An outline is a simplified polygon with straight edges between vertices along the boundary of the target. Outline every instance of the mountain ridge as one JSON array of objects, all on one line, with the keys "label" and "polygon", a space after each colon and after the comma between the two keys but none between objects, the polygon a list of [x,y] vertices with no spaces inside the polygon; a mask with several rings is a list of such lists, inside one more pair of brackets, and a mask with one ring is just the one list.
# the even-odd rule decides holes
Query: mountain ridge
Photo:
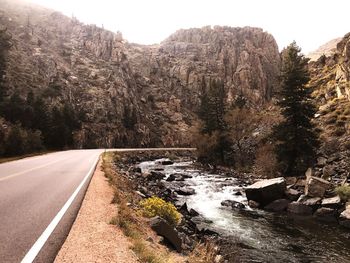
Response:
[{"label": "mountain ridge", "polygon": [[[58,12],[34,7],[28,4],[23,6],[2,0],[2,22],[17,44],[17,48],[10,50],[6,77],[7,95],[11,95],[16,89],[23,97],[31,90],[38,96],[44,96],[45,101],[51,106],[69,102],[76,111],[84,111],[85,116],[81,129],[74,132],[74,145],[78,148],[84,147],[149,146],[185,146],[190,144],[190,127],[197,118],[196,113],[199,103],[202,79],[223,79],[225,83],[227,100],[232,101],[236,95],[243,95],[254,104],[262,104],[271,99],[271,95],[278,85],[277,81],[280,59],[276,42],[273,37],[261,29],[220,27],[184,30],[180,30],[158,45],[148,46],[129,43],[120,35],[93,25],[84,25],[74,18],[69,18]],[[192,43],[184,41],[186,37],[211,39],[210,43]]]}]

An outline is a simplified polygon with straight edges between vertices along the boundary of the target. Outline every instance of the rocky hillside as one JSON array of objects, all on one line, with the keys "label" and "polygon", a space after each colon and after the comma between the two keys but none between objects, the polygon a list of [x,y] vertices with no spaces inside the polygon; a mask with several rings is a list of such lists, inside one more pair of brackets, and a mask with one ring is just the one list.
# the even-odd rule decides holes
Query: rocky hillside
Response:
[{"label": "rocky hillside", "polygon": [[5,78],[5,84],[7,97],[18,91],[24,99],[30,91],[43,98],[51,107],[69,102],[83,117],[81,128],[74,133],[74,142],[76,147],[119,146],[158,146],[189,145],[188,131],[196,117],[203,80],[218,78],[224,80],[228,103],[238,95],[243,95],[253,104],[262,104],[270,99],[277,86],[280,58],[277,45],[272,36],[258,28],[207,27],[199,29],[179,30],[159,45],[147,46],[132,44],[123,39],[120,33],[116,34],[93,25],[84,25],[74,18],[69,18],[57,12],[18,1],[0,0],[0,24],[11,34],[14,44],[9,53]]},{"label": "rocky hillside", "polygon": [[326,178],[332,176],[336,180],[343,180],[349,176],[350,162],[350,97],[350,32],[337,44],[335,54],[328,56],[322,56],[315,62],[310,62],[310,67],[312,79],[309,85],[314,89],[313,94],[319,110],[316,119],[322,129],[321,133],[323,146],[320,152],[321,156],[318,162],[318,168],[317,173]]},{"label": "rocky hillside", "polygon": [[307,56],[312,61],[317,61],[322,55],[329,56],[333,55],[336,52],[337,48],[336,48],[338,43],[343,39],[341,38],[336,38],[332,40],[319,47],[318,49],[314,51],[309,53]]}]

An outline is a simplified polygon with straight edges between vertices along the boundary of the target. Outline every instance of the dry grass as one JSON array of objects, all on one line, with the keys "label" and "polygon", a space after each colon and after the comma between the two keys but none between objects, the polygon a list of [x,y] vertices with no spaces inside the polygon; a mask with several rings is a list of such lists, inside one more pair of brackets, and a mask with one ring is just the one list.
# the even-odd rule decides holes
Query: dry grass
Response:
[{"label": "dry grass", "polygon": [[204,244],[197,244],[196,246],[189,256],[188,261],[188,263],[208,263],[221,262],[219,256],[217,256],[218,254],[218,248],[215,243],[211,242],[208,242]]},{"label": "dry grass", "polygon": [[133,244],[132,250],[136,253],[141,261],[141,262],[154,263],[162,263],[166,262],[160,256],[150,249],[147,243],[141,240],[136,240]]},{"label": "dry grass", "polygon": [[119,226],[122,230],[125,236],[129,237],[132,243],[132,247],[131,248],[139,258],[140,262],[151,263],[163,263],[172,262],[171,257],[164,249],[162,250],[147,241],[147,233],[146,228],[148,228],[145,221],[140,216],[135,209],[130,207],[131,205],[139,203],[139,197],[134,194],[131,184],[127,179],[117,174],[113,168],[113,161],[117,160],[120,157],[115,153],[105,153],[103,156],[103,167],[105,174],[108,179],[110,184],[114,187],[115,191],[114,197],[111,203],[115,203],[118,207],[118,214],[111,219],[110,223]]}]

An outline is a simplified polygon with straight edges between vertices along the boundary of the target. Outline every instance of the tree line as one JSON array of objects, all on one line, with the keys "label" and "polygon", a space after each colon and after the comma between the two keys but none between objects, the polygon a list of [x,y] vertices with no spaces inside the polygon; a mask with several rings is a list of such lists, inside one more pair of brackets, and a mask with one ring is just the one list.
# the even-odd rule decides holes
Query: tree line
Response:
[{"label": "tree line", "polygon": [[4,135],[4,141],[0,154],[7,156],[23,154],[46,149],[60,149],[73,147],[74,141],[73,135],[75,130],[80,129],[81,125],[77,112],[69,103],[59,104],[52,106],[48,105],[40,96],[34,96],[33,92],[29,92],[25,99],[20,96],[19,93],[16,92],[7,98],[6,96],[0,104],[0,115],[10,124],[8,130]]}]

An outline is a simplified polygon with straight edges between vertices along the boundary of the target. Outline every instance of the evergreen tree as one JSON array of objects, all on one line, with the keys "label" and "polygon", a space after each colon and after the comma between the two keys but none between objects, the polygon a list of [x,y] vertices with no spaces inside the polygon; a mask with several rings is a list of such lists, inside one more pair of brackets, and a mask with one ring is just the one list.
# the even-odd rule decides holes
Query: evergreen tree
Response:
[{"label": "evergreen tree", "polygon": [[59,108],[55,106],[55,107],[52,108],[48,130],[47,142],[49,147],[55,149],[62,149],[65,145],[66,147],[67,139],[67,128],[65,124],[63,115]]},{"label": "evergreen tree", "polygon": [[[4,84],[4,80],[3,76],[5,75],[6,71],[6,66],[7,54],[9,50],[12,46],[12,42],[11,41],[12,37],[7,31],[7,29],[4,29],[0,30],[0,103],[1,104],[4,98],[6,94]],[[1,105],[0,105],[0,115],[1,113],[1,109]]]},{"label": "evergreen tree", "polygon": [[210,84],[208,89],[206,89],[206,85],[204,81],[202,81],[202,89],[201,102],[199,112],[199,116],[202,121],[202,127],[200,128],[200,132],[203,136],[203,138],[207,138],[209,140],[215,141],[215,143],[209,142],[212,146],[210,148],[210,152],[206,153],[202,150],[203,156],[199,158],[207,161],[225,163],[227,162],[226,157],[228,151],[230,151],[230,144],[228,140],[227,133],[227,125],[225,121],[226,108],[224,83],[220,80],[211,80]]},{"label": "evergreen tree", "polygon": [[318,139],[312,119],[316,111],[314,106],[311,101],[310,91],[306,86],[309,80],[308,65],[308,59],[300,53],[301,49],[293,41],[282,53],[281,86],[280,96],[278,104],[281,108],[281,112],[284,119],[281,123],[274,127],[274,136],[277,141],[276,149],[275,149],[279,164],[284,174],[288,176],[293,175],[298,175],[306,170],[314,162],[316,154],[316,148],[318,145]]},{"label": "evergreen tree", "polygon": [[19,122],[22,123],[26,118],[25,111],[25,107],[26,103],[24,99],[22,99],[17,91],[10,97],[10,99],[5,101],[4,104],[3,115],[5,119],[13,123]]},{"label": "evergreen tree", "polygon": [[47,106],[42,98],[38,97],[34,100],[33,109],[34,114],[33,119],[32,128],[34,129],[41,130],[44,136],[44,140],[46,143],[46,136],[49,126],[49,111]]},{"label": "evergreen tree", "polygon": [[17,123],[16,125],[12,127],[7,137],[5,144],[5,155],[10,156],[19,155],[24,153],[25,151],[25,146],[24,138],[23,138],[21,126]]},{"label": "evergreen tree", "polygon": [[[203,121],[204,125],[206,125],[207,126],[209,121],[208,114],[207,114],[209,109],[208,94],[207,85],[204,76],[202,78],[201,85],[200,104],[199,110],[198,113],[199,118]],[[204,127],[203,127],[204,129],[206,128]]]},{"label": "evergreen tree", "polygon": [[201,99],[200,109],[199,116],[203,122],[203,133],[207,133],[210,134],[215,131],[223,131],[226,129],[226,125],[224,117],[226,112],[224,83],[219,80],[211,80],[209,88],[207,91],[203,89]]},{"label": "evergreen tree", "polygon": [[132,107],[125,105],[124,108],[124,113],[123,118],[122,120],[125,128],[128,129],[133,129],[135,125],[137,122],[137,115],[136,110]]}]

